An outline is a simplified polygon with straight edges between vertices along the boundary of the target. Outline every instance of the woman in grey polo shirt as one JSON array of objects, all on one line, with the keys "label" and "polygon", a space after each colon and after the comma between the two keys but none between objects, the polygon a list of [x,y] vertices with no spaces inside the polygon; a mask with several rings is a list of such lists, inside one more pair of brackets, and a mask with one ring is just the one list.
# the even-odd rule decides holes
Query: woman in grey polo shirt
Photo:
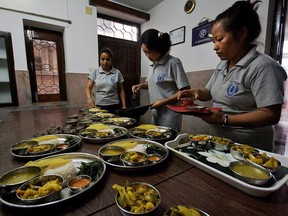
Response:
[{"label": "woman in grey polo shirt", "polygon": [[273,125],[278,123],[280,118],[282,105],[284,102],[284,82],[287,78],[286,72],[275,60],[268,56],[257,51],[255,41],[258,37],[261,31],[261,27],[258,15],[254,9],[258,2],[251,3],[244,1],[238,1],[222,13],[217,16],[212,27],[212,36],[214,44],[214,49],[221,60],[205,88],[188,90],[180,93],[177,98],[191,96],[202,101],[213,100],[213,106],[222,108],[222,112],[218,112],[211,110],[211,114],[207,115],[198,115],[201,119],[211,124],[211,135],[223,136],[231,139],[236,142],[250,145],[265,150],[272,151],[274,140],[274,130]]},{"label": "woman in grey polo shirt", "polygon": [[[122,75],[120,71],[116,69],[112,66],[112,54],[111,50],[107,48],[100,49],[99,59],[100,67],[93,70],[88,78],[88,82],[86,87],[86,91],[87,103],[88,109],[96,106],[109,111],[113,113],[120,108],[119,99],[119,94],[121,100],[122,108],[125,109],[126,105],[125,94],[123,84],[124,80]],[[91,96],[91,91],[94,85],[96,86],[96,94],[95,105]]]},{"label": "woman in grey polo shirt", "polygon": [[191,88],[189,82],[181,62],[178,58],[173,57],[169,53],[171,46],[170,37],[168,33],[162,33],[155,29],[147,29],[141,36],[141,47],[148,59],[152,62],[146,81],[140,84],[132,86],[132,92],[135,93],[142,89],[148,89],[152,111],[153,120],[152,123],[159,126],[164,126],[172,128],[178,131],[181,129],[182,117],[181,115],[167,108],[166,104],[177,104],[177,97],[176,93],[180,90]]}]

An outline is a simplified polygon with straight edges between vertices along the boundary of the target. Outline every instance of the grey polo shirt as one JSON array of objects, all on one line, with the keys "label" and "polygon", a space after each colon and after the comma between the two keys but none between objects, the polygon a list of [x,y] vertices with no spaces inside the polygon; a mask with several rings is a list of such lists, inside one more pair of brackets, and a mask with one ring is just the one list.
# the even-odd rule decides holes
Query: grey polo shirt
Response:
[{"label": "grey polo shirt", "polygon": [[119,104],[118,85],[118,83],[123,83],[124,81],[123,77],[120,71],[112,67],[112,69],[107,73],[104,72],[101,66],[100,67],[93,70],[90,74],[88,78],[89,79],[94,82],[94,83],[96,87],[96,104],[104,106],[108,105]]},{"label": "grey polo shirt", "polygon": [[[224,112],[232,114],[249,112],[255,110],[259,107],[264,107],[284,103],[284,82],[287,78],[287,75],[285,71],[275,60],[268,56],[257,52],[255,46],[233,67],[229,73],[227,73],[227,61],[221,61],[212,75],[206,86],[212,95],[214,107],[221,107]],[[254,147],[269,151],[272,151],[274,140],[274,129],[272,125],[263,127],[255,127],[251,128],[243,127],[234,127],[230,126],[224,127],[217,125],[211,125],[210,134],[212,135],[223,136],[232,139],[233,141],[254,146]]]},{"label": "grey polo shirt", "polygon": [[[190,85],[182,64],[180,60],[174,57],[167,53],[165,56],[163,56],[157,64],[152,64],[149,71],[146,81],[148,82],[148,88],[150,100],[151,103],[157,100],[167,98],[173,95],[181,89],[185,87],[190,87]],[[181,115],[163,106],[162,108],[152,110],[154,121],[156,125],[169,127],[178,130],[181,128],[182,119]]]}]

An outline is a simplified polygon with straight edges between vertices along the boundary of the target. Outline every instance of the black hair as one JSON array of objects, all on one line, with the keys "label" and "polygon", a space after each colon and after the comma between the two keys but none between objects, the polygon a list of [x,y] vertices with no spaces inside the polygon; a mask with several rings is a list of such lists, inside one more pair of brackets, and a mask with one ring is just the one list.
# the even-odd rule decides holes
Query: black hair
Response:
[{"label": "black hair", "polygon": [[163,55],[167,53],[170,50],[171,46],[171,42],[170,37],[168,33],[162,33],[155,29],[147,29],[141,36],[141,43],[146,45],[146,47],[150,50],[158,52],[162,54]]},{"label": "black hair", "polygon": [[222,13],[218,15],[214,21],[214,23],[219,22],[223,24],[225,31],[230,32],[234,35],[235,35],[244,27],[246,27],[248,31],[247,39],[246,40],[249,45],[251,43],[257,39],[260,34],[261,30],[261,26],[258,15],[256,11],[258,8],[257,4],[262,1],[257,1],[257,0],[252,3],[250,0],[246,1],[238,1],[233,4],[233,5],[223,12]]},{"label": "black hair", "polygon": [[102,53],[106,53],[110,58],[112,61],[113,57],[113,54],[111,50],[109,48],[106,47],[102,48],[99,52],[99,57],[100,57]]}]

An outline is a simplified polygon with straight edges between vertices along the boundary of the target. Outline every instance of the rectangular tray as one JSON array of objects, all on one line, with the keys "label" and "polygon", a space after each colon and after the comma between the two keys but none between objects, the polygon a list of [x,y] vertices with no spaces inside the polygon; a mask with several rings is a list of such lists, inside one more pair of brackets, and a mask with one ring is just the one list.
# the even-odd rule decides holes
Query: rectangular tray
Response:
[{"label": "rectangular tray", "polygon": [[[288,181],[288,172],[281,177],[282,178],[277,179],[275,183],[271,185],[266,187],[256,186],[249,184],[238,179],[233,176],[213,167],[209,163],[211,162],[204,163],[197,159],[192,157],[190,157],[186,154],[179,151],[175,149],[180,145],[185,145],[185,143],[179,143],[183,139],[187,139],[189,134],[185,133],[186,134],[181,134],[177,136],[174,140],[166,142],[165,145],[171,152],[173,154],[187,162],[206,172],[215,177],[220,179],[225,182],[251,195],[258,197],[263,197],[267,196],[271,193],[278,190],[281,187]],[[281,162],[282,166],[286,169],[288,166],[288,158],[278,154],[270,153],[272,152],[267,152],[267,156],[272,156]],[[265,151],[260,151],[263,152]]]}]

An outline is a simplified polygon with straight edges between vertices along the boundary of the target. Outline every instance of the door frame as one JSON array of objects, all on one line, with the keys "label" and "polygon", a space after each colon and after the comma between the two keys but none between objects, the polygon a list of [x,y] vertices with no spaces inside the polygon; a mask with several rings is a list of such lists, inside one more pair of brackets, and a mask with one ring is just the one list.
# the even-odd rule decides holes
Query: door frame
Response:
[{"label": "door frame", "polygon": [[[58,67],[59,85],[59,89],[60,93],[59,96],[53,97],[52,93],[51,96],[47,101],[44,102],[67,101],[66,83],[65,60],[64,54],[63,33],[59,31],[44,29],[27,25],[24,26],[25,43],[26,47],[27,67],[29,72],[30,82],[31,93],[32,99],[32,103],[39,102],[36,78],[35,61],[33,49],[33,40],[29,38],[28,33],[27,35],[27,30],[31,30],[36,31],[41,34],[41,33],[45,33],[52,34],[59,37],[56,42],[57,46],[57,61]],[[46,100],[47,97],[42,97]],[[45,40],[45,36],[44,38],[40,38]]]}]

